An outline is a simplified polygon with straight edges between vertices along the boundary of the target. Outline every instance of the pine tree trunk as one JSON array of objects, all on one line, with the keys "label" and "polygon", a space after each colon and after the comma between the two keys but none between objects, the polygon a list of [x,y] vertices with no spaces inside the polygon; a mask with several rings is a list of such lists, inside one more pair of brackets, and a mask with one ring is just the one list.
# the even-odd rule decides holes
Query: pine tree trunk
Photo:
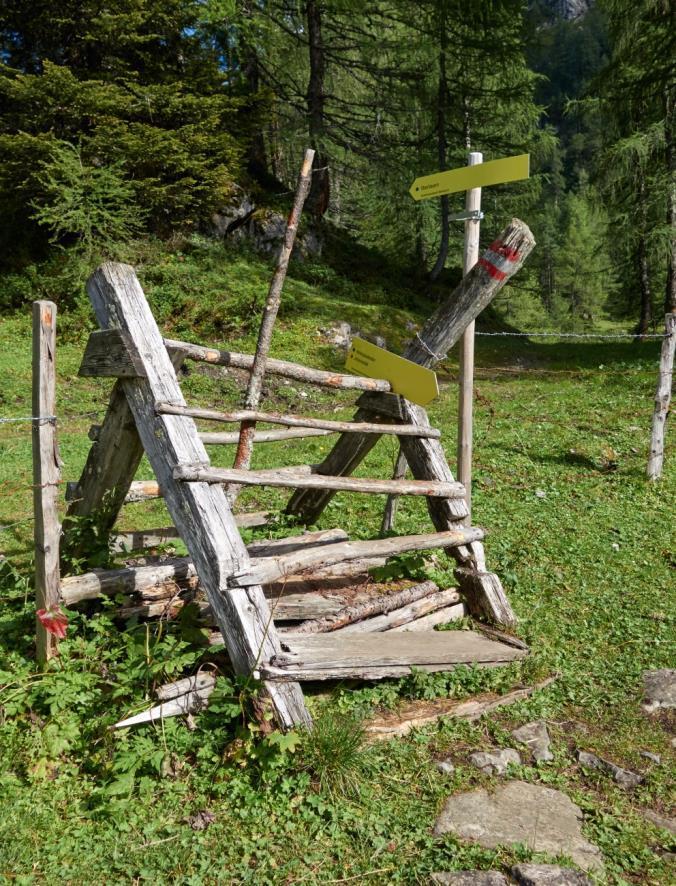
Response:
[{"label": "pine tree trunk", "polygon": [[[248,93],[255,96],[259,92],[260,86],[260,72],[256,47],[245,41],[243,45],[243,61],[242,68],[247,87]],[[253,175],[264,176],[268,171],[268,165],[263,129],[256,129],[252,136],[249,152],[249,170]],[[243,7],[244,16],[248,19],[253,18],[252,0],[245,0]]]},{"label": "pine tree trunk", "polygon": [[652,321],[652,298],[649,269],[647,243],[646,239],[647,221],[646,186],[643,169],[638,170],[638,192],[639,214],[641,223],[636,255],[638,268],[640,295],[640,315],[637,333],[637,337],[641,338],[649,331]]},{"label": "pine tree trunk", "polygon": [[325,100],[324,86],[326,67],[326,61],[322,36],[321,19],[322,13],[321,0],[307,0],[306,5],[310,70],[306,99],[307,99],[310,145],[315,151],[314,170],[311,188],[307,203],[310,210],[316,218],[321,218],[328,208],[330,188],[327,158],[323,150],[323,139],[325,128],[324,112]]},{"label": "pine tree trunk", "polygon": [[668,181],[667,210],[666,217],[667,225],[671,232],[671,244],[668,261],[664,308],[665,314],[676,313],[676,151],[674,147],[674,103],[673,98],[668,87],[665,91],[665,150]]},{"label": "pine tree trunk", "polygon": [[[437,142],[439,171],[445,171],[447,156],[446,119],[446,109],[448,94],[446,74],[446,21],[445,6],[443,2],[440,6],[439,37],[440,46],[439,61],[439,74],[437,104]],[[444,269],[448,253],[450,233],[449,206],[449,196],[442,196],[440,200],[441,222],[441,235],[439,249],[435,264],[430,273],[429,277],[431,281],[435,281]]]}]

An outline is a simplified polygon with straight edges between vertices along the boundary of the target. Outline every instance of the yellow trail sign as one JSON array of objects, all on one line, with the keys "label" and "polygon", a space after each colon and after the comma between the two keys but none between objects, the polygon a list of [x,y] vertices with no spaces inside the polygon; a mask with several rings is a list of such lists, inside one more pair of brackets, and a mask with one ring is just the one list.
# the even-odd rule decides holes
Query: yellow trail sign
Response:
[{"label": "yellow trail sign", "polygon": [[525,179],[529,177],[529,153],[491,161],[471,166],[463,167],[416,178],[410,188],[410,193],[415,201],[486,186]]},{"label": "yellow trail sign", "polygon": [[360,338],[354,338],[347,356],[346,369],[373,378],[385,379],[390,382],[393,392],[400,394],[413,402],[423,406],[439,395],[436,373]]}]

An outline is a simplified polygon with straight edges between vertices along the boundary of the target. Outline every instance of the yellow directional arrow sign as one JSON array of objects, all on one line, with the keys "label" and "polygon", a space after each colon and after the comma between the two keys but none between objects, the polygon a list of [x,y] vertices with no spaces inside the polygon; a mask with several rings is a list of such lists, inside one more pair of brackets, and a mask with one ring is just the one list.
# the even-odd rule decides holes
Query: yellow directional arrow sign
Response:
[{"label": "yellow directional arrow sign", "polygon": [[436,373],[430,370],[359,338],[354,338],[347,356],[346,369],[373,378],[385,379],[390,382],[393,392],[400,394],[413,402],[423,406],[439,395]]},{"label": "yellow directional arrow sign", "polygon": [[497,184],[525,179],[529,177],[529,153],[505,158],[437,173],[415,179],[409,191],[415,201]]}]

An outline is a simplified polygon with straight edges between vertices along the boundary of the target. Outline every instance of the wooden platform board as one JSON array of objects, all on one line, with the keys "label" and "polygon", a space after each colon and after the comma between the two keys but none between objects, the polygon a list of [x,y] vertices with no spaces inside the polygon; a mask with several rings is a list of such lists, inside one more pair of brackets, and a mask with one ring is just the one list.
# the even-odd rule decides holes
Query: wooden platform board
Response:
[{"label": "wooden platform board", "polygon": [[315,635],[301,635],[285,634],[282,639],[282,651],[269,662],[261,666],[261,675],[267,680],[321,680],[353,678],[372,680],[406,676],[414,668],[428,672],[450,670],[459,664],[477,664],[481,666],[496,666],[524,658],[529,652],[487,638],[481,634],[471,631],[428,631],[414,634],[392,632],[358,635],[323,634]]}]

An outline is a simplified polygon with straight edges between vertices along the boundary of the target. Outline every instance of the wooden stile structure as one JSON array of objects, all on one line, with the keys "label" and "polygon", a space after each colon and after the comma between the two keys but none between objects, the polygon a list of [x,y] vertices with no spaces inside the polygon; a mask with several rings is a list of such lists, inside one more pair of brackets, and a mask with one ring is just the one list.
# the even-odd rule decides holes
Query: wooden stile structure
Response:
[{"label": "wooden stile structure", "polygon": [[[110,533],[120,551],[182,539],[189,557],[57,578],[55,601],[71,606],[122,593],[125,599],[118,616],[169,617],[194,600],[203,625],[216,628],[212,642],[225,644],[234,672],[263,679],[263,705],[282,729],[311,724],[299,682],[343,678],[375,679],[409,673],[412,667],[434,672],[470,662],[492,667],[524,656],[527,649],[471,631],[434,633],[433,626],[468,614],[508,627],[516,622],[498,577],[487,570],[482,545],[483,529],[464,525],[468,512],[463,484],[455,482],[436,431],[423,408],[393,393],[387,381],[333,373],[266,358],[264,371],[318,385],[361,392],[353,423],[264,412],[254,395],[247,410],[222,412],[185,403],[176,372],[186,358],[251,371],[260,365],[252,357],[162,338],[132,267],[108,262],[94,273],[86,286],[101,329],[91,335],[79,374],[116,378],[102,425],[91,433],[92,446],[79,482],[71,484],[62,545],[72,554],[82,544],[74,522],[82,516],[95,519],[99,532]],[[244,545],[239,528],[265,523],[266,514],[234,514],[226,490],[233,485],[291,488],[289,511],[312,523],[335,492],[424,496],[436,531],[421,535],[351,541],[339,528]],[[492,246],[490,255],[472,269],[408,347],[405,357],[429,368],[441,359],[510,275],[517,271],[535,243],[527,227],[515,219]],[[196,420],[281,425],[283,430],[257,427],[245,440],[275,443],[308,435],[340,434],[334,450],[320,466],[300,465],[264,470],[212,467],[205,445],[237,444],[240,433],[199,433]],[[443,549],[456,559],[459,588],[439,589],[432,581],[391,593],[366,591],[366,570],[404,551]],[[380,479],[350,476],[383,434],[396,436],[413,478]],[[114,527],[124,503],[162,495],[174,526],[134,533],[118,533]],[[161,699],[163,710],[181,714],[203,703],[214,685],[211,676],[198,685],[189,681]],[[134,481],[143,454],[154,471],[156,481]],[[501,266],[498,275],[485,268],[491,262]],[[153,715],[122,722],[147,722]]]}]

